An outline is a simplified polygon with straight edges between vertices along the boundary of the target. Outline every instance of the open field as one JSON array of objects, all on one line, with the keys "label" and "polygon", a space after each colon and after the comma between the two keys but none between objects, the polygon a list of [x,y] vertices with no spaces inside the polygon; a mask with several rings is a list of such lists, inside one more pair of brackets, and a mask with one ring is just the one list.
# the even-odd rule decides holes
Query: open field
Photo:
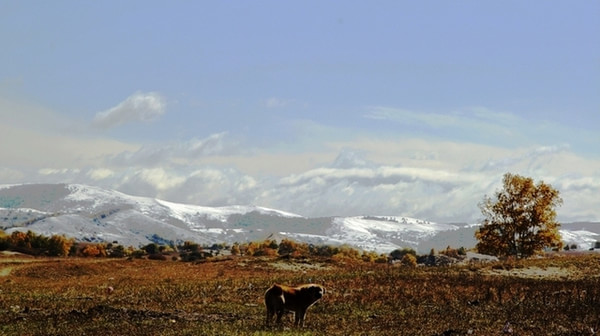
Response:
[{"label": "open field", "polygon": [[[600,331],[600,255],[590,255],[521,261],[512,263],[423,268],[404,268],[398,265],[376,264],[353,261],[342,263],[323,259],[294,261],[269,258],[232,258],[221,261],[195,264],[172,261],[109,259],[44,259],[20,258],[15,255],[0,257],[0,335],[321,335],[501,335],[508,321],[514,335],[591,335]],[[274,282],[294,284],[312,282],[324,285],[327,289],[324,299],[309,309],[305,329],[292,329],[291,314],[285,318],[283,328],[264,326],[265,309],[262,300],[264,292]],[[106,290],[109,286],[115,289],[110,295]]]}]

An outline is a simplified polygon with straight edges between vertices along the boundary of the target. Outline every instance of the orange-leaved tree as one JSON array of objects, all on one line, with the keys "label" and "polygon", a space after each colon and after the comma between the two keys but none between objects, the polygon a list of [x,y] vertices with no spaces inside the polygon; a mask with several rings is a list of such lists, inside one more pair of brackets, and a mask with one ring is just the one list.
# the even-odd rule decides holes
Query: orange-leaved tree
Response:
[{"label": "orange-leaved tree", "polygon": [[480,228],[476,231],[475,236],[478,241],[477,248],[478,252],[504,257],[513,256],[519,258],[529,257],[541,251],[545,248],[560,248],[562,244],[559,232],[560,223],[556,222],[556,213],[555,208],[562,203],[558,190],[542,181],[535,184],[532,178],[506,173],[503,179],[503,189],[496,192],[493,199],[487,196],[479,206],[485,218]]}]

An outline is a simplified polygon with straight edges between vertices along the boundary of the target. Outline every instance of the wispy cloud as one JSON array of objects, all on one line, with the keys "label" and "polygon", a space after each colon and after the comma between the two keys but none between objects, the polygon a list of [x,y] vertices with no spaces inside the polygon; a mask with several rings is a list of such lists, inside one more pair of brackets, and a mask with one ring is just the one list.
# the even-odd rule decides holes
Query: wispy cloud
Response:
[{"label": "wispy cloud", "polygon": [[265,106],[268,108],[280,108],[288,106],[292,101],[292,100],[275,97],[271,97],[265,100]]},{"label": "wispy cloud", "polygon": [[136,92],[117,105],[107,110],[103,111],[97,113],[93,121],[93,125],[100,128],[109,128],[132,122],[142,122],[154,120],[165,113],[166,109],[166,103],[164,98],[159,94],[155,92],[144,93],[142,92]]},{"label": "wispy cloud", "polygon": [[365,118],[386,121],[391,121],[406,124],[423,124],[434,128],[447,127],[455,127],[460,125],[460,117],[455,115],[420,112],[403,109],[394,108],[379,106],[369,108],[369,111],[364,116]]},{"label": "wispy cloud", "polygon": [[515,136],[524,141],[521,131],[528,123],[519,117],[509,113],[496,112],[484,107],[469,107],[445,113],[437,113],[417,111],[380,106],[369,107],[364,117],[368,119],[378,120],[396,123],[401,125],[414,126],[431,130],[431,134],[438,136],[442,133],[450,134],[453,138],[469,139],[475,142],[485,140],[489,142],[507,142],[514,143]]},{"label": "wispy cloud", "polygon": [[175,161],[186,162],[192,161],[195,159],[218,155],[223,156],[231,155],[237,151],[237,142],[230,137],[227,137],[228,133],[223,132],[215,134],[203,139],[192,139],[187,141],[168,144],[148,144],[141,147],[136,151],[125,151],[107,158],[108,164],[120,166],[165,166]]},{"label": "wispy cloud", "polygon": [[403,133],[409,134],[414,138],[429,139],[434,138],[447,139],[456,143],[463,142],[475,143],[493,146],[498,149],[504,148],[513,150],[526,147],[541,146],[548,148],[556,146],[568,146],[574,151],[584,153],[598,157],[598,143],[600,136],[598,132],[591,132],[585,129],[574,129],[564,124],[560,124],[540,117],[533,119],[509,112],[497,111],[486,107],[478,106],[461,108],[442,113],[436,113],[381,106],[368,107],[363,117],[370,120],[386,122],[387,124],[402,126]]}]

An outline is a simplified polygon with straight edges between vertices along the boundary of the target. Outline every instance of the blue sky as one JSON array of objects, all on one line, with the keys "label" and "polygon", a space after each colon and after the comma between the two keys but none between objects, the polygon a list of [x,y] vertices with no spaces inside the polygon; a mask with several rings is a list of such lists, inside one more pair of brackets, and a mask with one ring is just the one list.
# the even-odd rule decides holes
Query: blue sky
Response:
[{"label": "blue sky", "polygon": [[481,216],[476,204],[499,187],[504,172],[519,173],[551,184],[560,190],[565,203],[558,210],[559,220],[600,220],[600,134],[600,3],[592,1],[379,1],[375,3],[352,1],[176,1],[8,1],[0,3],[0,112],[3,122],[0,126],[0,183],[59,182],[92,184],[132,194],[203,205],[257,204],[310,216],[379,214],[412,216],[437,221],[477,221]]}]

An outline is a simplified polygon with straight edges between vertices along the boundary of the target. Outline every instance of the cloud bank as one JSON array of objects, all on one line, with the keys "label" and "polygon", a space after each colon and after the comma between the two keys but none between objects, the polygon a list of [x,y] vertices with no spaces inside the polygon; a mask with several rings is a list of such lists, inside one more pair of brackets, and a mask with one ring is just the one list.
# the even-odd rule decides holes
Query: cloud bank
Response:
[{"label": "cloud bank", "polygon": [[[441,222],[477,222],[482,218],[478,205],[485,195],[491,195],[501,186],[503,173],[512,172],[549,183],[559,190],[564,200],[563,206],[557,209],[560,221],[600,221],[600,211],[595,203],[600,190],[600,163],[577,156],[566,147],[534,147],[522,150],[518,153],[500,154],[488,160],[477,158],[480,148],[464,144],[464,165],[446,163],[444,156],[427,157],[429,168],[407,157],[406,164],[392,164],[372,160],[380,155],[363,149],[354,150],[346,148],[333,155],[329,163],[318,167],[280,176],[263,171],[259,174],[247,173],[241,159],[236,155],[226,156],[231,160],[224,164],[213,163],[209,160],[220,155],[210,151],[200,151],[196,160],[181,161],[189,152],[190,145],[172,151],[164,149],[158,150],[163,164],[150,166],[145,163],[152,160],[135,153],[124,161],[132,165],[114,164],[107,160],[106,167],[83,169],[42,169],[37,172],[37,180],[93,184],[134,195],[155,197],[175,202],[214,206],[242,204],[252,204],[275,208],[307,216],[401,215]],[[194,142],[206,144],[218,139],[226,142],[227,134],[216,134]],[[412,148],[416,153],[430,148],[417,146]],[[572,164],[585,168],[573,173]],[[470,151],[476,155],[469,157]]]},{"label": "cloud bank", "polygon": [[[0,147],[0,154],[6,164],[0,168],[0,183],[80,183],[118,190],[132,195],[161,198],[168,201],[211,206],[251,204],[274,208],[307,216],[400,215],[440,222],[477,222],[482,218],[477,203],[501,187],[502,177],[506,172],[516,173],[549,183],[559,190],[565,203],[556,211],[561,221],[600,221],[597,197],[600,193],[600,161],[596,156],[579,154],[572,143],[540,139],[529,124],[519,117],[479,108],[468,109],[444,116],[389,108],[371,108],[362,118],[372,122],[383,121],[404,130],[419,126],[471,133],[480,140],[486,132],[501,140],[500,134],[511,132],[516,138],[534,135],[518,147],[509,142],[462,141],[436,133],[436,137],[404,132],[394,136],[325,125],[314,122],[305,123],[296,134],[290,134],[294,144],[278,143],[257,145],[247,142],[248,134],[222,132],[179,140],[123,142],[110,138],[103,132],[95,137],[78,132],[64,132],[64,123],[50,111],[27,107],[23,109],[1,102],[9,111],[22,113],[20,118],[9,118],[11,113],[3,112],[6,122],[1,125],[4,146]],[[97,114],[94,123],[107,127],[151,120],[165,114],[165,101],[158,94],[137,92],[113,108]],[[55,121],[54,126],[37,129],[29,128],[27,120],[42,118]]]}]

